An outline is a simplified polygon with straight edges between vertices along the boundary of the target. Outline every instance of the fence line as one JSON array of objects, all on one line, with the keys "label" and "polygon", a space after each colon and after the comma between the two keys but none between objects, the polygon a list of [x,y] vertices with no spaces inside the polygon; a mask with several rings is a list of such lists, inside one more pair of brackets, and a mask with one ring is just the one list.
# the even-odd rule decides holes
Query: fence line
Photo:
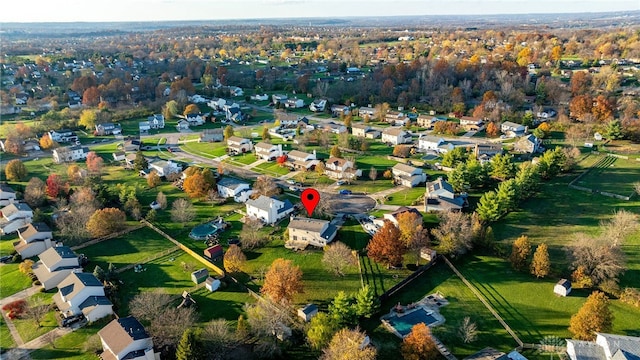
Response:
[{"label": "fence line", "polygon": [[181,249],[177,246],[163,251],[153,256],[147,258],[135,264],[130,264],[120,268],[116,270],[116,273],[120,273],[128,270],[133,268],[137,265],[141,264],[145,264],[158,259],[160,258],[168,255]]},{"label": "fence line", "polygon": [[512,337],[516,341],[521,348],[524,344],[510,327],[495,310],[482,295],[473,284],[470,283],[445,256],[441,256],[447,264],[462,281],[487,308],[501,324],[505,329]]},{"label": "fence line", "polygon": [[384,293],[379,296],[380,301],[382,302],[386,300],[394,294],[403,288],[434,265],[437,261],[438,256],[436,260],[432,261],[428,264],[421,267],[404,279],[399,283],[395,285]]},{"label": "fence line", "polygon": [[99,238],[93,239],[84,243],[71,247],[71,250],[75,251],[83,248],[92,245],[117,237],[121,236],[144,227],[144,225],[138,225],[128,227],[124,230],[119,232],[110,234]]}]

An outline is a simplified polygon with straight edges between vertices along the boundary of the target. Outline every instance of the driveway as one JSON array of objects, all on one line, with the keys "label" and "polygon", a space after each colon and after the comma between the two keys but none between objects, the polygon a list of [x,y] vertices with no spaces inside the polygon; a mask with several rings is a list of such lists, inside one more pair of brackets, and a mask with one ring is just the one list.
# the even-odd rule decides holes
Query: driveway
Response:
[{"label": "driveway", "polygon": [[375,208],[376,204],[375,200],[365,195],[354,194],[350,195],[342,195],[324,192],[322,192],[321,197],[330,201],[330,211],[333,215],[340,213],[348,215],[363,214]]}]

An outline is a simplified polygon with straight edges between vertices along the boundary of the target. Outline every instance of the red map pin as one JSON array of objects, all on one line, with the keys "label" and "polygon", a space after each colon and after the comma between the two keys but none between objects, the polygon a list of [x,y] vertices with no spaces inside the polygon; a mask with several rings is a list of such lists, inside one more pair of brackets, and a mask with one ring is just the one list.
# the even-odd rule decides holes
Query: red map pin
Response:
[{"label": "red map pin", "polygon": [[320,200],[320,195],[318,191],[311,188],[309,188],[304,190],[301,194],[301,201],[306,210],[307,210],[308,216],[311,216],[314,210],[318,204]]}]

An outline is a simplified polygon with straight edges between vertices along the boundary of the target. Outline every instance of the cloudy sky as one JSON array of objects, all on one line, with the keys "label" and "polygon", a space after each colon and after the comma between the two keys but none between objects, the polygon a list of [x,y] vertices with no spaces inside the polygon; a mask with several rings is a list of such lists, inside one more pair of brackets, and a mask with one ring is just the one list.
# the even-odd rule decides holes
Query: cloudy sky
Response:
[{"label": "cloudy sky", "polygon": [[57,22],[80,21],[147,21],[170,20],[201,20],[312,17],[390,16],[399,15],[469,15],[531,13],[595,12],[640,10],[640,0],[535,0],[531,1],[511,0],[320,0],[115,0],[103,1],[71,0],[61,1],[41,0],[19,1],[11,0],[3,4],[0,14],[0,23],[9,22]]}]

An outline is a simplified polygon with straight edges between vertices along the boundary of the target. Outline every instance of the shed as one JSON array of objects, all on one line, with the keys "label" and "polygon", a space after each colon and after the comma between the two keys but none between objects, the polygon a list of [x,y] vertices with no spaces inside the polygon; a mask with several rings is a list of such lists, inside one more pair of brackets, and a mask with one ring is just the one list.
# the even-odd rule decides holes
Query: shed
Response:
[{"label": "shed", "polygon": [[213,292],[217,290],[220,286],[221,285],[221,281],[210,276],[206,279],[205,283],[205,287],[210,291]]},{"label": "shed", "polygon": [[223,250],[222,246],[218,244],[208,248],[204,250],[204,256],[208,258],[209,259],[214,260],[219,258],[223,256]]},{"label": "shed", "polygon": [[318,309],[317,305],[313,304],[307,304],[307,305],[303,307],[298,309],[298,316],[306,322],[310,321],[312,317],[316,315],[318,313]]},{"label": "shed", "polygon": [[194,283],[199,284],[205,281],[209,275],[207,268],[203,268],[192,272],[191,277],[191,279]]},{"label": "shed", "polygon": [[566,296],[570,293],[572,289],[570,281],[566,279],[562,279],[558,281],[554,287],[554,293],[560,296]]},{"label": "shed", "polygon": [[431,248],[425,247],[420,250],[420,257],[425,260],[430,262],[435,260],[437,255],[437,251]]}]

